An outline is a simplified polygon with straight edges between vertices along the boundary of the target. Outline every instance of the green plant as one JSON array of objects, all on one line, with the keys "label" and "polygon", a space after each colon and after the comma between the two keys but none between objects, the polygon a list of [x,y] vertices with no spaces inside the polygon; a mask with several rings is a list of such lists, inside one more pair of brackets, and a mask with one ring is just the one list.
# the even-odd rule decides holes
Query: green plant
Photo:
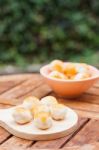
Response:
[{"label": "green plant", "polygon": [[88,51],[92,51],[97,53],[99,46],[99,1],[97,0],[53,0],[1,0],[0,3],[0,19],[0,63],[14,63],[19,64],[23,63],[43,62],[47,60],[49,61],[55,58],[66,60],[76,56],[81,55],[85,52],[86,54],[86,48]]}]

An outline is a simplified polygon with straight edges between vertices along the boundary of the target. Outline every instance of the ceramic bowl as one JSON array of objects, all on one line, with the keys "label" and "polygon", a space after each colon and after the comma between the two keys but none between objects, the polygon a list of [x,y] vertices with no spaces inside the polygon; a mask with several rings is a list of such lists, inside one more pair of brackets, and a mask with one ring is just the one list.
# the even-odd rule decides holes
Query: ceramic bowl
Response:
[{"label": "ceramic bowl", "polygon": [[99,70],[96,68],[90,65],[89,64],[90,71],[92,75],[90,78],[88,78],[81,80],[67,80],[52,78],[48,76],[48,75],[50,71],[49,65],[44,65],[46,66],[43,66],[40,70],[41,75],[44,77],[46,83],[51,87],[54,92],[63,97],[74,98],[72,97],[77,97],[89,89],[99,78]]}]

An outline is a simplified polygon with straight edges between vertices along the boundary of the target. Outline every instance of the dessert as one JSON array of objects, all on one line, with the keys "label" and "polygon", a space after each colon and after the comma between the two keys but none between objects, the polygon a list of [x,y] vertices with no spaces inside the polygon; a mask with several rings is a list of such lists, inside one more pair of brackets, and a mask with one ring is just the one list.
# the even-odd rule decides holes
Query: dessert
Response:
[{"label": "dessert", "polygon": [[65,119],[66,113],[66,107],[62,104],[55,104],[57,105],[53,105],[51,108],[51,115],[54,120],[61,120]]},{"label": "dessert", "polygon": [[50,106],[54,105],[58,103],[55,97],[51,96],[47,96],[41,99],[41,104],[46,105],[49,107]]},{"label": "dessert", "polygon": [[92,74],[91,74],[89,65],[82,63],[76,63],[68,62],[66,63],[59,60],[54,60],[56,61],[52,61],[49,65],[49,70],[50,70],[48,74],[48,77],[53,78],[55,78],[61,80],[83,80],[88,78],[92,76]]},{"label": "dessert", "polygon": [[62,72],[63,70],[63,62],[60,60],[55,60],[50,63],[50,67],[52,71],[57,71]]},{"label": "dessert", "polygon": [[52,125],[52,119],[50,115],[48,114],[50,113],[44,112],[37,112],[39,113],[35,113],[34,118],[34,123],[37,128],[45,130],[43,129],[47,129],[51,127]]},{"label": "dessert", "polygon": [[40,102],[38,98],[33,96],[32,96],[25,98],[25,99],[22,105],[24,106],[22,107],[24,107],[31,110],[32,109],[36,106],[39,105],[39,101]]},{"label": "dessert", "polygon": [[63,105],[58,103],[55,97],[51,96],[47,96],[43,98],[42,98],[40,102],[39,99],[35,97],[29,97],[24,100],[23,104],[17,107],[15,107],[15,108],[12,115],[15,122],[22,125],[22,124],[26,124],[27,123],[33,121],[33,122],[37,128],[45,130],[45,129],[49,129],[52,125],[54,120],[60,121],[64,119],[65,119],[66,113],[66,107]]},{"label": "dessert", "polygon": [[57,71],[51,71],[53,72],[49,73],[49,77],[54,78],[63,79],[67,79],[67,76],[62,73],[61,73]]},{"label": "dessert", "polygon": [[27,109],[23,107],[16,107],[16,108],[13,113],[13,117],[16,123],[17,122],[19,124],[24,124],[30,122],[32,120],[32,116],[30,111]]}]

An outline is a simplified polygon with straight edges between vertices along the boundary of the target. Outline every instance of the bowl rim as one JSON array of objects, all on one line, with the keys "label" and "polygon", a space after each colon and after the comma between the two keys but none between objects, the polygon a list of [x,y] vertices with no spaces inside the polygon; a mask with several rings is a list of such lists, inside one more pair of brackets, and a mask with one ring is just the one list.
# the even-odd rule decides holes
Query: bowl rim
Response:
[{"label": "bowl rim", "polygon": [[[44,77],[50,80],[60,82],[71,82],[69,83],[73,82],[71,83],[76,82],[81,82],[88,81],[92,80],[99,79],[99,69],[98,69],[95,67],[91,65],[87,64],[88,66],[92,68],[96,71],[98,72],[97,75],[87,78],[82,80],[83,79],[75,80],[70,80],[62,79],[52,78],[45,74],[43,70],[48,67],[49,67],[49,64],[45,65],[44,66],[40,68],[40,74]],[[67,62],[66,62],[64,63],[69,63]],[[79,64],[80,64],[80,63],[79,62]]]}]

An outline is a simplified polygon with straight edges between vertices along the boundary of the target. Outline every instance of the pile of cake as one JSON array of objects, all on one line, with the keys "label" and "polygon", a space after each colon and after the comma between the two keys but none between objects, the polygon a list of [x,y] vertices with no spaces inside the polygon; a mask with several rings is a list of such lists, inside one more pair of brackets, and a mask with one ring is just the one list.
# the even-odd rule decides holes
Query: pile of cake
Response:
[{"label": "pile of cake", "polygon": [[50,128],[53,124],[53,120],[59,121],[65,119],[66,115],[66,106],[57,102],[56,98],[52,96],[48,96],[44,97],[40,100],[36,97],[32,96],[31,97],[27,97],[20,106],[18,106],[14,109],[13,114],[13,118],[15,122],[22,125],[23,124],[29,123],[29,122],[33,121],[33,122],[37,128],[42,129],[46,129]]},{"label": "pile of cake", "polygon": [[90,68],[89,65],[82,63],[72,63],[70,62],[66,63],[60,60],[56,60],[52,61],[49,65],[49,72],[48,77],[53,78],[65,80],[82,80],[88,78],[92,76],[90,72]]}]

